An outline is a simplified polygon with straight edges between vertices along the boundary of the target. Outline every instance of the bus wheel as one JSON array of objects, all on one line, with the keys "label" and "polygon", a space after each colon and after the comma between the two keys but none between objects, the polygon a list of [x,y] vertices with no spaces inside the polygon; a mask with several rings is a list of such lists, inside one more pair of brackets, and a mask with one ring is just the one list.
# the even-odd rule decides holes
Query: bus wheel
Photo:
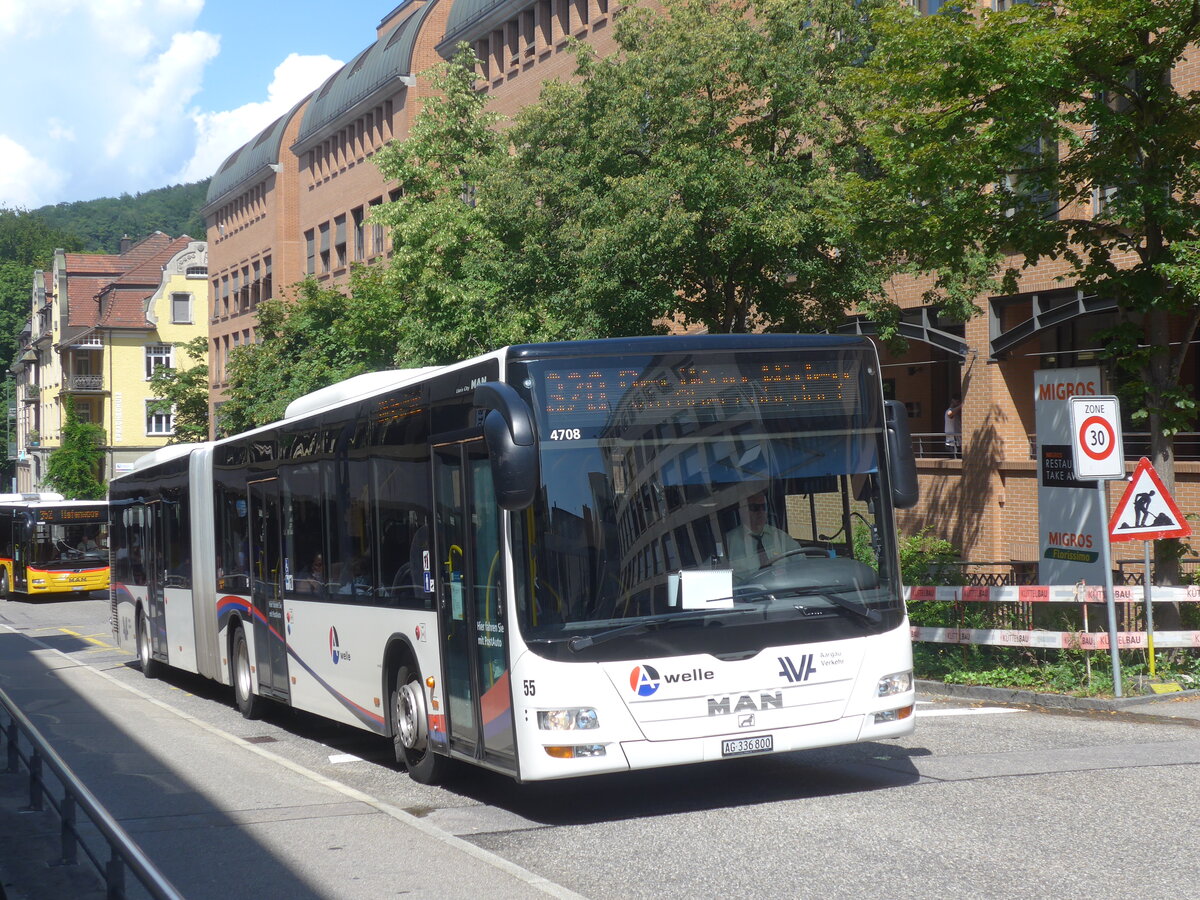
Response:
[{"label": "bus wheel", "polygon": [[152,656],[148,618],[143,610],[139,610],[137,626],[137,650],[143,675],[147,678],[157,678],[160,674],[160,662]]},{"label": "bus wheel", "polygon": [[8,600],[10,596],[8,576],[7,570],[0,570],[0,599],[4,600]]},{"label": "bus wheel", "polygon": [[252,673],[250,669],[248,648],[244,630],[238,626],[233,639],[233,649],[231,661],[231,679],[234,685],[236,704],[243,717],[247,719],[258,719],[262,712],[262,698],[253,691]]},{"label": "bus wheel", "polygon": [[422,784],[432,785],[440,782],[445,774],[447,759],[434,752],[428,741],[428,717],[426,712],[424,691],[418,672],[402,665],[397,672],[389,703],[394,746],[397,762],[404,764],[413,780]]}]

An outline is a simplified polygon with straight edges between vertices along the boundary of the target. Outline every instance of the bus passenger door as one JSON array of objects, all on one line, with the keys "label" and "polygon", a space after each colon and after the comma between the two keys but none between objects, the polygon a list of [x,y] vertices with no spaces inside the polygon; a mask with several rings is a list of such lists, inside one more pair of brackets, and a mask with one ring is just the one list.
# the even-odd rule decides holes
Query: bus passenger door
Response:
[{"label": "bus passenger door", "polygon": [[148,617],[151,653],[154,658],[168,662],[168,645],[165,600],[166,565],[165,542],[166,517],[163,502],[158,499],[146,504],[141,553],[147,591],[147,604],[146,613]]},{"label": "bus passenger door", "polygon": [[260,690],[266,695],[285,701],[289,698],[287,656],[283,596],[281,509],[277,478],[249,483],[249,515],[251,582],[251,598],[254,608],[254,639],[256,668]]},{"label": "bus passenger door", "polygon": [[496,503],[489,458],[482,440],[439,446],[434,449],[434,470],[437,572],[445,691],[451,748],[500,768],[515,769],[511,690],[508,668],[507,639],[500,534],[501,513]]}]

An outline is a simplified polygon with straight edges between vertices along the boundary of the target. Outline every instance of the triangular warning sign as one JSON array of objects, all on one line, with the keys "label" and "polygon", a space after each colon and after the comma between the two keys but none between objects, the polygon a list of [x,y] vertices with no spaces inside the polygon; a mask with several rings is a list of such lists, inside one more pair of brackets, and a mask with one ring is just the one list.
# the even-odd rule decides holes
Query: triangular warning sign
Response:
[{"label": "triangular warning sign", "polygon": [[1130,481],[1110,520],[1109,528],[1111,541],[1152,540],[1185,537],[1191,535],[1191,528],[1148,459],[1143,456],[1135,469]]}]

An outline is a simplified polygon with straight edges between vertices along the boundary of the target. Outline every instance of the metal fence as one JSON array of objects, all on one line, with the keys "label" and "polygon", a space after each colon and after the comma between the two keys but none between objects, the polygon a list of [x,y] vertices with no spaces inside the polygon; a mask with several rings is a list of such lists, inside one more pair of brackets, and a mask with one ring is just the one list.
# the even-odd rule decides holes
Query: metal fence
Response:
[{"label": "metal fence", "polygon": [[[42,811],[47,800],[61,822],[61,865],[77,864],[79,848],[104,880],[107,897],[116,900],[125,897],[125,870],[129,869],[149,895],[157,900],[182,900],[182,895],[154,866],[142,850],[72,771],[4,691],[0,688],[0,708],[6,715],[7,721],[0,729],[0,747],[6,749],[7,768],[3,771],[9,774],[19,773],[23,764],[29,775],[29,810]],[[78,811],[84,814],[103,838],[109,850],[109,859],[103,862],[96,851],[81,837],[78,826]],[[55,793],[46,782],[47,768],[61,786],[61,796]]]},{"label": "metal fence", "polygon": [[[962,451],[956,452],[947,442],[946,433],[913,433],[911,437],[914,453],[917,458],[929,459],[962,457]],[[1129,461],[1135,461],[1144,456],[1150,456],[1150,432],[1124,432],[1123,437],[1124,458]],[[1200,433],[1178,433],[1174,438],[1175,459],[1182,461],[1200,461]],[[1037,434],[1029,433],[1025,444],[1010,449],[1005,445],[1004,458],[1011,458],[1010,452],[1032,460],[1037,459]]]}]

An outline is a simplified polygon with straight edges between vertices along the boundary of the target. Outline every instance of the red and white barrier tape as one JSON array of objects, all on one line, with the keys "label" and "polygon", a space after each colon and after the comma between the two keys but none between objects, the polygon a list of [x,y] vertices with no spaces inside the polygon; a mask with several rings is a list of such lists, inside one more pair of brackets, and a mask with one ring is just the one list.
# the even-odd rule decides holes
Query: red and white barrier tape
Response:
[{"label": "red and white barrier tape", "polygon": [[[905,601],[976,602],[1023,602],[1106,603],[1104,586],[1082,585],[1048,586],[1039,585],[1014,586],[913,586],[904,588]],[[1152,586],[1151,594],[1153,602],[1200,602],[1200,585],[1183,586]],[[1139,585],[1114,587],[1114,601],[1120,603],[1144,603],[1144,588]]]},{"label": "red and white barrier tape", "polygon": [[[1050,649],[1108,650],[1110,645],[1108,632],[1062,632],[983,629],[964,629],[911,626],[912,640],[920,642],[985,645]],[[1156,630],[1154,636],[1155,649],[1176,648],[1200,648],[1200,631],[1169,631],[1161,632]],[[1147,637],[1145,632],[1119,632],[1117,638],[1119,649],[1148,648]]]}]

